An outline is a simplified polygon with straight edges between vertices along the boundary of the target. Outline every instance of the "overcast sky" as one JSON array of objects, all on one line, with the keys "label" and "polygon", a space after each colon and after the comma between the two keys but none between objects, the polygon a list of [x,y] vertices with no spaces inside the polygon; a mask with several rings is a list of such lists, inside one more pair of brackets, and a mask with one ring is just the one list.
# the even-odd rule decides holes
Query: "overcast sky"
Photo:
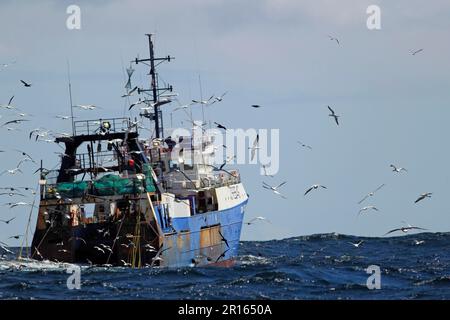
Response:
[{"label": "overcast sky", "polygon": [[[449,120],[450,76],[450,2],[444,0],[426,1],[307,0],[285,0],[95,1],[0,1],[0,63],[18,62],[0,70],[0,104],[6,104],[12,95],[17,106],[31,115],[29,122],[18,126],[22,131],[16,132],[0,128],[0,151],[1,170],[13,168],[22,156],[10,150],[17,147],[26,150],[37,159],[43,159],[45,168],[56,166],[58,149],[57,145],[29,141],[28,134],[31,129],[42,127],[58,131],[70,131],[69,123],[53,118],[57,114],[69,114],[66,61],[70,61],[74,104],[94,104],[104,108],[100,111],[77,112],[76,117],[91,118],[103,116],[137,116],[127,111],[127,103],[121,96],[125,82],[124,69],[135,56],[145,57],[149,54],[144,33],[155,33],[156,55],[172,55],[177,59],[159,69],[163,80],[173,85],[182,103],[200,98],[199,75],[204,97],[229,91],[223,101],[209,108],[208,119],[222,123],[231,128],[280,129],[280,172],[273,178],[260,176],[258,165],[239,166],[244,184],[250,196],[246,217],[265,216],[272,222],[243,227],[242,240],[264,240],[316,233],[334,232],[368,236],[379,236],[405,222],[436,231],[450,231],[450,182],[448,138],[450,134]],[[24,234],[29,210],[23,207],[10,210],[4,205],[0,214],[2,219],[18,216],[10,225],[0,224],[0,241],[14,234]],[[0,175],[0,186],[36,186],[38,176],[31,174],[36,168],[27,162],[23,175]],[[66,9],[71,3],[81,7],[81,30],[68,30]],[[381,8],[381,30],[368,30],[366,8],[373,3]],[[289,198],[283,199],[262,188],[262,181],[272,184],[288,181],[280,190]],[[145,87],[148,69],[137,69],[133,84]],[[356,218],[360,206],[375,204],[381,211]],[[383,183],[387,184],[374,197],[361,205],[356,204],[362,197]],[[304,198],[303,193],[313,183],[325,184],[329,189],[315,191]],[[332,106],[341,117],[339,128],[328,115],[327,105]],[[432,198],[414,205],[414,201],[422,192],[433,192]],[[407,168],[407,173],[395,174],[388,168],[391,163]],[[177,111],[173,118],[173,126],[178,126],[186,117]],[[169,112],[178,105],[164,106],[166,127],[170,124]],[[11,112],[0,110],[2,123],[14,118]],[[302,149],[296,143],[297,139],[312,146],[312,150]],[[31,88],[21,87],[20,78],[33,83]],[[9,196],[0,196],[1,204],[13,201]],[[329,39],[328,34],[338,38],[340,45]],[[262,109],[252,109],[250,104],[260,104]],[[422,47],[423,51],[413,56],[411,52]],[[202,119],[198,107],[193,116]],[[34,232],[35,214],[31,225]],[[8,240],[13,246],[20,243]]]}]

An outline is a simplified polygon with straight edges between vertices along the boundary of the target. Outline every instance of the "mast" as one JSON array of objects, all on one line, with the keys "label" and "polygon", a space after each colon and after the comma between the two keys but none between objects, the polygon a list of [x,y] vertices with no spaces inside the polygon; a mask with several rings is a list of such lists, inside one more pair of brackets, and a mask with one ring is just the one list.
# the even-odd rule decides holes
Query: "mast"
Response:
[{"label": "mast", "polygon": [[159,119],[159,107],[157,103],[158,97],[157,95],[156,78],[154,59],[154,51],[152,39],[152,34],[146,34],[148,37],[149,44],[150,62],[150,71],[151,79],[150,88],[152,89],[155,120],[155,128],[156,138],[160,138],[161,132],[160,134]]},{"label": "mast", "polygon": [[169,55],[165,57],[161,58],[155,58],[154,51],[154,47],[152,39],[152,34],[145,34],[148,37],[149,51],[150,58],[146,59],[139,59],[137,58],[133,61],[137,64],[140,63],[144,63],[150,67],[150,89],[138,89],[138,93],[145,92],[151,92],[152,97],[152,101],[151,105],[153,108],[153,114],[142,114],[140,115],[150,119],[154,121],[155,129],[155,134],[156,138],[162,138],[164,133],[162,111],[161,113],[160,106],[172,101],[170,99],[166,99],[160,100],[160,92],[164,93],[168,91],[172,92],[173,89],[171,85],[167,85],[166,87],[158,87],[158,76],[156,68],[159,64],[165,61],[169,62],[174,58]]}]

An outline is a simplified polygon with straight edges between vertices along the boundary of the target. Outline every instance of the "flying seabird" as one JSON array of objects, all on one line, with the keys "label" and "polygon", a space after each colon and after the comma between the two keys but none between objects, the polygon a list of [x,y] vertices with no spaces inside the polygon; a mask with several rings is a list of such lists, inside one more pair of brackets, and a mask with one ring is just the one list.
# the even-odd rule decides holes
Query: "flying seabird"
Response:
[{"label": "flying seabird", "polygon": [[234,155],[232,156],[227,157],[221,165],[220,164],[219,170],[222,170],[225,166],[226,165],[234,159],[237,157]]},{"label": "flying seabird", "polygon": [[138,91],[138,87],[136,85],[134,88],[129,91],[125,94],[121,96],[122,98],[131,96],[137,89]]},{"label": "flying seabird", "polygon": [[15,109],[15,106],[11,105],[12,101],[13,100],[15,96],[13,95],[8,102],[8,104],[4,105],[0,105],[0,107],[2,107],[9,110],[14,109]]},{"label": "flying seabird", "polygon": [[4,63],[0,64],[1,67],[6,68],[10,66],[11,64],[15,64],[16,62],[16,60],[14,60],[9,63]]},{"label": "flying seabird", "polygon": [[421,52],[425,49],[422,48],[417,50],[416,50],[411,53],[412,55],[416,55],[416,54]]},{"label": "flying seabird", "polygon": [[13,235],[15,236],[11,236],[7,239],[12,239],[13,238],[17,240],[24,235]]},{"label": "flying seabird", "polygon": [[14,151],[21,153],[22,155],[28,158],[34,163],[36,164],[36,163],[32,157],[27,153],[18,149],[14,149]]},{"label": "flying seabird", "polygon": [[22,194],[17,192],[2,192],[1,194],[0,192],[0,196],[3,195],[7,195],[11,197],[15,196],[19,196],[24,197],[26,196]]},{"label": "flying seabird", "polygon": [[100,108],[94,105],[90,104],[91,105],[74,105],[73,107],[82,109],[83,110],[94,110],[98,108],[100,109]]},{"label": "flying seabird", "polygon": [[[214,95],[212,95],[209,99],[205,100],[192,100],[193,103],[199,104],[206,105],[210,104],[210,102],[214,97]],[[212,103],[216,102],[218,100],[214,100]]]},{"label": "flying seabird", "polygon": [[426,198],[431,198],[432,193],[430,192],[425,192],[427,193],[422,193],[415,201],[414,203],[417,203],[422,200]]},{"label": "flying seabird", "polygon": [[8,224],[15,219],[17,218],[15,217],[12,218],[7,220],[4,220],[0,219],[0,221],[6,223],[4,224]]},{"label": "flying seabird", "polygon": [[227,128],[219,123],[215,122],[213,123],[216,124],[217,128],[227,130]]},{"label": "flying seabird", "polygon": [[311,150],[312,150],[312,147],[303,143],[304,142],[298,141],[296,142],[302,147],[307,148]]},{"label": "flying seabird", "polygon": [[23,80],[20,80],[21,83],[26,87],[30,87],[33,85],[30,83],[28,83]]},{"label": "flying seabird", "polygon": [[274,177],[274,175],[270,175],[268,174],[266,169],[266,165],[262,165],[262,167],[264,174],[262,175],[270,177]]},{"label": "flying seabird", "polygon": [[216,260],[215,263],[217,263],[220,259],[225,258],[225,254],[230,250],[229,248],[223,252]]},{"label": "flying seabird", "polygon": [[259,144],[259,135],[258,133],[255,139],[251,148],[249,146],[249,149],[251,149],[251,160],[252,162],[254,158],[256,153],[256,150],[260,149]]},{"label": "flying seabird", "polygon": [[259,217],[256,217],[247,222],[245,222],[245,224],[250,225],[256,222],[257,221],[265,221],[269,223],[272,223],[266,218],[261,216],[257,216]]},{"label": "flying seabird", "polygon": [[315,184],[313,185],[307,189],[305,193],[304,194],[305,197],[310,191],[320,188],[319,187],[326,189],[327,189],[327,187],[319,184]]},{"label": "flying seabird", "polygon": [[18,202],[14,203],[8,203],[4,205],[8,205],[10,209],[15,208],[13,207],[24,206],[34,206],[30,203],[22,202]]},{"label": "flying seabird", "polygon": [[[71,116],[63,115],[56,115],[55,117],[62,120],[66,120],[71,119]],[[74,118],[76,118],[75,116]]]},{"label": "flying seabird", "polygon": [[15,167],[17,168],[6,170],[4,170],[1,174],[0,172],[0,176],[6,173],[11,174],[9,175],[14,175],[18,172],[23,173],[20,169],[19,167]]},{"label": "flying seabird", "polygon": [[349,244],[353,245],[355,248],[359,248],[364,241],[365,240],[361,240],[356,243],[349,242]]},{"label": "flying seabird", "polygon": [[220,230],[218,231],[220,236],[221,236],[221,241],[222,241],[226,244],[227,248],[230,248],[228,241],[223,235]]},{"label": "flying seabird", "polygon": [[331,113],[330,115],[329,113],[329,116],[334,118],[337,125],[339,125],[338,118],[341,116],[336,115],[334,110],[329,106],[327,106]]},{"label": "flying seabird", "polygon": [[193,104],[185,104],[187,105],[182,105],[173,109],[173,112],[175,112],[179,110],[185,110],[190,106]]},{"label": "flying seabird", "polygon": [[9,254],[13,254],[15,253],[10,250],[6,248],[6,244],[1,243],[0,245],[0,249],[4,250],[4,251]]},{"label": "flying seabird", "polygon": [[82,238],[80,237],[72,237],[67,240],[69,241],[74,241],[72,240],[78,241],[78,240],[82,241],[86,246],[87,242]]},{"label": "flying seabird", "polygon": [[401,231],[404,233],[406,233],[410,230],[428,230],[420,227],[418,227],[409,225],[405,227],[401,227],[399,228],[393,229],[384,234],[383,236],[390,234],[394,232]]},{"label": "flying seabird", "polygon": [[371,205],[370,206],[366,206],[360,209],[358,213],[358,215],[360,215],[365,211],[370,210],[379,211],[378,208],[374,207],[376,206]]},{"label": "flying seabird", "polygon": [[100,252],[103,252],[101,253],[105,254],[105,251],[101,248],[98,246],[94,246],[93,248]]},{"label": "flying seabird", "polygon": [[340,43],[338,39],[329,35],[330,36],[328,36],[331,41],[336,41],[337,44],[340,45]]},{"label": "flying seabird", "polygon": [[405,168],[401,167],[396,167],[395,165],[391,164],[390,167],[391,167],[393,172],[401,173],[399,172],[403,171],[407,172],[407,170]]},{"label": "flying seabird", "polygon": [[111,253],[113,252],[112,248],[109,246],[104,244],[100,244],[101,247],[105,250],[110,252]]},{"label": "flying seabird", "polygon": [[280,196],[285,199],[288,199],[277,190],[282,186],[288,182],[286,181],[276,186],[272,186],[264,182],[263,183],[263,188],[270,190],[274,193]]},{"label": "flying seabird", "polygon": [[217,102],[221,102],[222,101],[224,96],[226,95],[228,91],[225,92],[220,96],[215,97],[215,99]]},{"label": "flying seabird", "polygon": [[30,121],[26,119],[14,119],[16,120],[11,120],[4,123],[2,126],[5,126],[9,124],[20,124],[21,122]]},{"label": "flying seabird", "polygon": [[131,263],[128,263],[122,259],[119,261],[121,261],[123,265],[127,267],[131,267],[132,266]]},{"label": "flying seabird", "polygon": [[376,189],[374,191],[370,192],[362,199],[357,203],[360,204],[367,199],[367,198],[372,196],[379,190],[386,185],[384,184],[381,185]]}]

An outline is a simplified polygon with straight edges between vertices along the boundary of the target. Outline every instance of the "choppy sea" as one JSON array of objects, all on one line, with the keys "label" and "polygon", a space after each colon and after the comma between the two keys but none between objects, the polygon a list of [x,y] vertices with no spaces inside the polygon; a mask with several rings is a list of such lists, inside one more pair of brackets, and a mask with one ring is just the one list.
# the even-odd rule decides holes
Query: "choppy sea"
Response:
[{"label": "choppy sea", "polygon": [[[230,268],[215,267],[171,269],[153,268],[134,269],[115,267],[81,266],[81,288],[72,290],[67,288],[67,269],[71,265],[17,259],[11,255],[4,255],[0,261],[0,299],[227,299],[412,299],[450,299],[450,233],[423,233],[414,235],[384,238],[367,238],[336,234],[321,234],[268,241],[246,241],[241,243],[240,254],[234,267]],[[367,273],[368,266],[379,266],[380,273]],[[368,277],[372,277],[369,282],[372,287],[379,283],[379,289],[368,289]],[[351,245],[361,240],[365,240],[358,248]]]}]

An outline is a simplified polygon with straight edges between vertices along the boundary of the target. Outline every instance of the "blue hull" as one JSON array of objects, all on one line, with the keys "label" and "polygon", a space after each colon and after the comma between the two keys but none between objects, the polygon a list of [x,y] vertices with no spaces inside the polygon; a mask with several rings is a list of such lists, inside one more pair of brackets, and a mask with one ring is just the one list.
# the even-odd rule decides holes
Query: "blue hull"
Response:
[{"label": "blue hull", "polygon": [[[243,220],[244,212],[247,201],[245,201],[234,207],[228,209],[193,215],[192,217],[172,218],[170,227],[162,229],[164,232],[162,258],[160,265],[167,267],[177,267],[215,265],[229,266],[238,255],[239,244]],[[156,218],[162,222],[161,216],[157,210]],[[164,226],[164,222],[160,225]]]}]

